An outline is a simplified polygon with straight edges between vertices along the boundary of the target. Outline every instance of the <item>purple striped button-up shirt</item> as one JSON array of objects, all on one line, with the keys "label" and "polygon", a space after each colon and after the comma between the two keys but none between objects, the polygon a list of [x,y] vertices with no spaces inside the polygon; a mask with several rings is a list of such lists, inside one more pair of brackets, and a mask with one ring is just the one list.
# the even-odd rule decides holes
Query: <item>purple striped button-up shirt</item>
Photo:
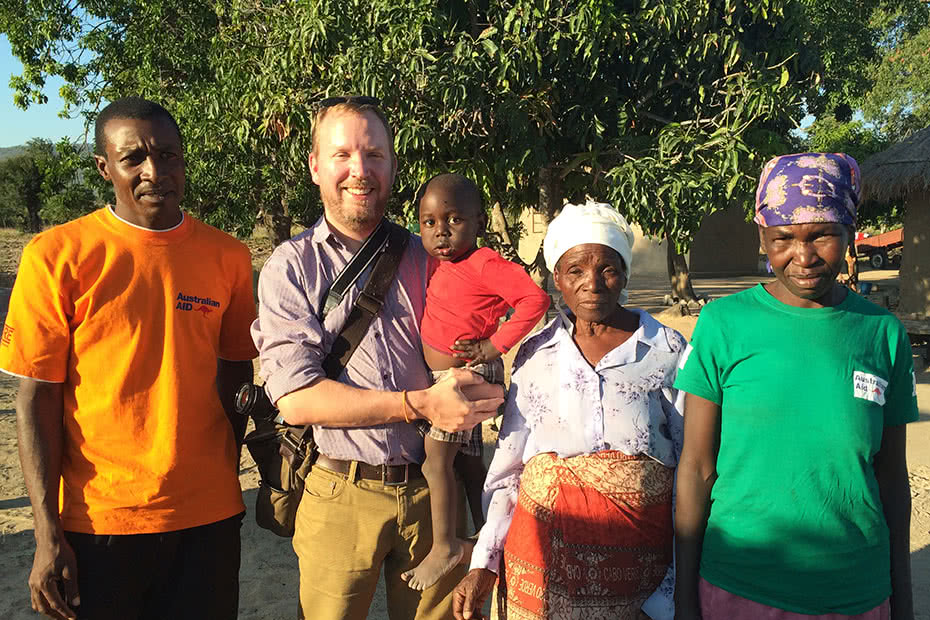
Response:
[{"label": "purple striped button-up shirt", "polygon": [[[260,354],[260,375],[272,400],[304,387],[325,374],[322,364],[368,278],[371,267],[364,272],[339,305],[329,313],[321,324],[319,318],[327,288],[349,261],[353,255],[335,236],[322,216],[313,227],[276,248],[262,269],[258,287],[259,313],[250,331]],[[424,389],[432,383],[422,355],[419,326],[423,313],[430,260],[417,236],[412,235],[379,315],[374,319],[338,381],[359,388],[393,391]],[[359,461],[375,465],[386,464],[421,463],[424,457],[423,440],[412,423],[393,423],[352,429],[314,426],[314,437],[322,453],[332,458]]]}]

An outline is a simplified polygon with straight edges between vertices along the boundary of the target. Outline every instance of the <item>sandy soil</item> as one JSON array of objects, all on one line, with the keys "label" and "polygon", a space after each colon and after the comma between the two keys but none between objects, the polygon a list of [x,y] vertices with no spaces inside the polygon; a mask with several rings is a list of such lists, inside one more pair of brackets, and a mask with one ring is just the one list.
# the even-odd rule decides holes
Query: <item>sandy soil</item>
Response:
[{"label": "sandy soil", "polygon": [[[34,546],[31,513],[18,462],[14,411],[15,381],[0,373],[0,567],[0,617],[10,620],[22,620],[36,617],[30,609],[26,580],[31,565]],[[270,620],[296,617],[297,568],[290,542],[258,529],[247,516],[243,530],[240,617],[245,620]],[[918,399],[921,406],[920,421],[909,426],[908,453],[913,502],[911,547],[914,590],[918,620],[930,620],[930,372],[916,355],[915,366],[918,370]],[[687,336],[691,334],[697,317],[681,316],[677,310],[664,308],[660,303],[667,287],[663,281],[637,280],[633,278],[630,305],[643,307]],[[25,236],[0,229],[0,319],[3,313],[6,287],[10,287]],[[695,281],[697,292],[715,297],[731,293],[754,284],[759,278],[733,278]],[[247,506],[254,504],[258,473],[249,457],[244,455],[241,463],[240,478]],[[879,283],[879,288],[894,289],[896,273],[876,272],[863,277]],[[387,619],[383,594],[378,592],[368,618],[379,620]],[[258,262],[268,255],[270,244],[259,238],[251,243]],[[494,433],[485,427],[485,437],[489,447],[493,445]]]}]

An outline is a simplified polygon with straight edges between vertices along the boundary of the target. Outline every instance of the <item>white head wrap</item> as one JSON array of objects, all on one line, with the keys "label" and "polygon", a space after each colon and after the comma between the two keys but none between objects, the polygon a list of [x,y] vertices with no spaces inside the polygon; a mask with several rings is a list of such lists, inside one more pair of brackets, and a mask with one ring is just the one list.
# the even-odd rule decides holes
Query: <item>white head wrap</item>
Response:
[{"label": "white head wrap", "polygon": [[[624,217],[608,204],[589,201],[582,205],[566,204],[559,215],[550,222],[543,244],[543,252],[546,265],[550,272],[554,270],[556,264],[563,254],[573,247],[583,244],[594,243],[608,246],[616,250],[623,260],[628,282],[631,275],[631,263],[634,234]],[[621,294],[620,303],[624,303],[627,298],[625,291]]]}]

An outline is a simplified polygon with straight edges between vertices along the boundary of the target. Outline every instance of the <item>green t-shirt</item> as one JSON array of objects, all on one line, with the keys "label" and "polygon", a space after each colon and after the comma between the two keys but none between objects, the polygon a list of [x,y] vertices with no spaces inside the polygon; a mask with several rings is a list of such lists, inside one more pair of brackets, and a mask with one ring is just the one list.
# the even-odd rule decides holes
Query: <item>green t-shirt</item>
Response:
[{"label": "green t-shirt", "polygon": [[769,606],[803,614],[859,614],[879,605],[891,593],[889,537],[873,468],[873,458],[880,446],[883,428],[915,421],[918,415],[911,349],[905,330],[893,315],[850,292],[842,303],[832,308],[802,309],[780,303],[760,286],[714,301],[702,311],[674,387],[721,405],[720,446],[700,569],[703,578],[724,590]]}]

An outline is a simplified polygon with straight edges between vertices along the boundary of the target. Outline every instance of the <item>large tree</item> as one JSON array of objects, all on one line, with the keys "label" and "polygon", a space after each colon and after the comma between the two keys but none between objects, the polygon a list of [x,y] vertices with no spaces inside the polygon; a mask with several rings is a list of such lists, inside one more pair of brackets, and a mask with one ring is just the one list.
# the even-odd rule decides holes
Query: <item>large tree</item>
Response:
[{"label": "large tree", "polygon": [[76,147],[65,139],[55,145],[46,139],[31,139],[22,154],[0,162],[0,202],[3,206],[3,211],[0,215],[0,225],[15,225],[26,231],[36,233],[41,231],[44,225],[63,223],[92,211],[98,206],[105,194],[103,184],[93,167],[85,149]]},{"label": "large tree", "polygon": [[[301,154],[307,151],[308,104],[332,93],[359,92],[381,96],[397,123],[396,145],[403,164],[397,188],[397,209],[409,213],[416,188],[432,173],[452,169],[476,178],[486,190],[501,239],[514,239],[503,215],[534,207],[548,221],[566,199],[581,200],[588,196],[612,201],[650,235],[667,239],[676,252],[669,267],[676,276],[687,275],[682,256],[705,215],[749,194],[760,151],[788,130],[817,67],[796,52],[804,14],[799,5],[777,1],[748,4],[727,0],[704,3],[516,0],[512,2],[439,3],[411,0],[358,3],[244,2],[222,35],[225,50],[260,49],[254,56],[229,52],[218,64],[226,88],[238,93],[235,132],[272,157],[288,144],[299,146],[287,161],[303,166]],[[672,280],[677,294],[693,295],[686,277]],[[541,253],[528,266],[540,279],[546,275]]]},{"label": "large tree", "polygon": [[3,206],[3,219],[5,225],[15,225],[27,232],[37,233],[42,230],[43,223],[40,216],[42,175],[34,157],[29,154],[23,154],[0,162],[0,202]]},{"label": "large tree", "polygon": [[[818,152],[841,152],[849,154],[861,164],[873,155],[882,151],[891,145],[886,135],[873,125],[859,120],[844,122],[839,121],[831,114],[818,119],[807,129],[803,149]],[[894,200],[889,202],[870,201],[860,205],[857,221],[858,230],[875,232],[903,226],[904,206],[901,200]]]},{"label": "large tree", "polygon": [[[210,3],[181,0],[24,0],[0,0],[0,24],[27,70],[14,84],[21,104],[40,100],[44,75],[63,75],[66,99],[91,115],[102,99],[136,92],[165,102],[179,118],[187,140],[191,207],[212,222],[245,231],[259,214],[265,215],[277,241],[288,236],[292,216],[307,223],[320,209],[305,166],[313,104],[331,94],[356,93],[380,96],[394,119],[401,167],[391,211],[410,220],[416,188],[431,174],[452,169],[476,178],[487,194],[499,242],[514,242],[517,235],[506,219],[526,208],[537,209],[548,222],[566,198],[578,202],[587,196],[612,202],[650,235],[670,241],[670,273],[676,295],[692,296],[683,256],[704,216],[734,203],[748,204],[762,157],[782,151],[805,94],[815,100],[816,84],[830,65],[813,45],[824,42],[832,5],[785,0],[566,0],[449,1],[403,0],[306,1],[250,0]],[[541,254],[527,266],[540,280],[546,276]],[[844,36],[859,32],[853,17]]]},{"label": "large tree", "polygon": [[[839,89],[831,96],[821,89],[816,94],[816,105],[810,106],[810,110],[820,115],[805,131],[802,148],[817,151],[847,152],[861,162],[920,129],[930,124],[930,4],[922,0],[899,0],[895,2],[858,3],[850,7],[850,12],[839,19],[853,18],[867,27],[859,29],[867,38],[835,47],[835,54],[857,55],[848,59],[849,72],[853,72],[844,89]],[[899,200],[886,203],[869,202],[861,206],[859,221],[860,228],[882,230],[903,225],[903,203]]]},{"label": "large tree", "polygon": [[23,62],[24,72],[11,79],[16,104],[22,107],[46,102],[44,91],[47,76],[58,75],[66,81],[60,92],[66,104],[63,114],[83,114],[90,124],[106,101],[130,94],[144,96],[165,104],[177,118],[184,134],[188,165],[187,207],[212,223],[240,233],[251,232],[254,216],[266,195],[259,191],[262,163],[222,126],[223,114],[204,108],[205,102],[216,99],[210,94],[216,86],[213,42],[220,32],[220,7],[226,4],[191,0],[0,0],[0,30],[8,37],[13,53]]},{"label": "large tree", "polygon": [[903,0],[895,5],[875,11],[871,20],[874,27],[883,33],[879,46],[880,57],[863,68],[871,81],[867,94],[860,99],[865,118],[887,137],[891,142],[902,140],[918,129],[930,126],[930,3],[919,0]]}]

